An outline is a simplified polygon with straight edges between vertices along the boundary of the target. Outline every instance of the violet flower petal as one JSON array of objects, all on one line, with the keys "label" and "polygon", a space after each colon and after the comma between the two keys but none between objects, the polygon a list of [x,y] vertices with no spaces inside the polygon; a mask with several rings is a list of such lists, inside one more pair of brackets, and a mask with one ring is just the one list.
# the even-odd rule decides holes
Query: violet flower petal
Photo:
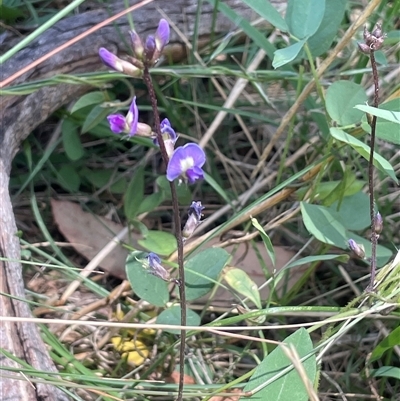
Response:
[{"label": "violet flower petal", "polygon": [[204,179],[204,171],[199,167],[195,166],[192,168],[187,170],[186,172],[186,176],[189,182],[189,184],[193,184],[196,180],[200,179]]},{"label": "violet flower petal", "polygon": [[145,57],[148,61],[152,60],[154,54],[156,49],[156,45],[154,36],[153,35],[149,35],[146,40],[145,47]]},{"label": "violet flower petal", "polygon": [[151,266],[154,266],[155,263],[161,264],[161,260],[159,256],[157,254],[150,252],[147,257],[149,262],[150,267]]},{"label": "violet flower petal", "polygon": [[127,123],[129,127],[129,136],[133,136],[137,133],[138,127],[139,112],[136,103],[136,97],[135,95],[132,102],[127,115],[126,118]]},{"label": "violet flower petal", "polygon": [[100,48],[99,51],[99,55],[103,63],[110,68],[114,70],[122,72],[119,63],[119,58],[105,48]]},{"label": "violet flower petal", "polygon": [[[167,149],[168,156],[170,157],[174,150],[174,146],[178,136],[167,118],[166,118],[161,121],[160,125],[160,129]],[[158,138],[156,137],[152,140],[155,145],[159,146]]]},{"label": "violet flower petal", "polygon": [[179,177],[182,173],[181,160],[184,156],[184,152],[183,147],[179,147],[177,148],[176,148],[170,159],[167,167],[166,176],[169,181],[173,181]]},{"label": "violet flower petal", "polygon": [[170,35],[170,28],[168,23],[165,19],[161,19],[158,26],[157,30],[155,34],[155,44],[158,51],[161,52],[165,45],[168,44]]},{"label": "violet flower petal", "polygon": [[112,114],[107,117],[108,123],[109,121],[111,131],[117,134],[118,134],[124,131],[126,127],[126,120],[124,116],[120,114]]},{"label": "violet flower petal", "polygon": [[172,141],[176,141],[177,137],[177,135],[175,131],[172,127],[168,119],[166,118],[162,120],[160,124],[161,133],[163,134],[167,134]]},{"label": "violet flower petal", "polygon": [[202,211],[206,208],[202,205],[201,201],[192,201],[192,203],[189,209],[189,215],[195,214],[196,217],[199,222],[202,216]]},{"label": "violet flower petal", "polygon": [[185,151],[187,155],[193,158],[195,167],[196,166],[201,167],[205,164],[206,160],[206,156],[203,149],[198,145],[194,143],[189,143],[184,146]]}]

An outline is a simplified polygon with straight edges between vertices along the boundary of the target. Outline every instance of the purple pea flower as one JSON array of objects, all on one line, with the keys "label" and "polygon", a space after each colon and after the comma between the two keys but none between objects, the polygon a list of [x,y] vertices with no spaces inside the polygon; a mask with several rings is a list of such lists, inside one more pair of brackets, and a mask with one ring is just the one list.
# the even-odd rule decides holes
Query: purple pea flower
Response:
[{"label": "purple pea flower", "polygon": [[132,102],[126,117],[120,114],[113,114],[108,116],[107,118],[109,122],[111,131],[117,134],[124,132],[128,133],[129,136],[132,136],[136,134],[138,129],[138,108],[136,104],[136,95]]},{"label": "purple pea flower", "polygon": [[99,55],[102,61],[105,65],[113,70],[121,72],[131,76],[140,76],[141,72],[139,68],[136,67],[132,64],[127,61],[121,59],[106,49],[101,47],[99,50]]},{"label": "purple pea flower", "polygon": [[191,184],[195,182],[198,179],[204,179],[204,172],[201,167],[205,164],[206,158],[204,151],[200,146],[194,143],[188,143],[186,145],[176,148],[169,161],[167,168],[167,172],[166,176],[169,181],[173,181],[179,177],[183,177],[183,179]]}]

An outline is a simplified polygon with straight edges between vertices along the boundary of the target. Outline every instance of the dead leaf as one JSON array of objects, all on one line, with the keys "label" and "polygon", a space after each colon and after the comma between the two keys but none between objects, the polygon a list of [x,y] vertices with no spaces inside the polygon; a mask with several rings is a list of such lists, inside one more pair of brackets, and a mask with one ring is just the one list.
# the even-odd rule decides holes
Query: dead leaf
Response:
[{"label": "dead leaf", "polygon": [[[173,371],[170,376],[165,379],[166,383],[170,383],[177,384],[179,383],[180,373],[177,371]],[[196,384],[195,379],[192,377],[186,374],[184,376],[184,384]]]},{"label": "dead leaf", "polygon": [[[125,227],[101,216],[99,216],[83,211],[77,203],[66,201],[60,201],[52,199],[51,204],[54,219],[57,225],[59,230],[77,251],[89,261],[119,232]],[[107,272],[122,279],[126,279],[125,268],[125,263],[128,251],[119,245],[98,265]]]}]

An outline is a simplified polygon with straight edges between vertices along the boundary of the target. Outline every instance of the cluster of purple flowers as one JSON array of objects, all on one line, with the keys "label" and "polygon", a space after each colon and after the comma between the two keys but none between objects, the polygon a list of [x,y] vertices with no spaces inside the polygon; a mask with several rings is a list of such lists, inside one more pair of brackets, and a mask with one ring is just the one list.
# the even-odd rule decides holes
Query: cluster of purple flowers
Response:
[{"label": "cluster of purple flowers", "polygon": [[[137,33],[131,30],[131,40],[133,52],[133,57],[128,55],[128,60],[123,60],[118,57],[104,48],[100,48],[99,54],[104,64],[112,69],[135,77],[140,76],[145,65],[150,66],[154,65],[158,60],[165,46],[169,41],[170,31],[169,26],[166,20],[161,19],[155,35],[149,35],[144,44]],[[175,143],[178,137],[167,118],[161,121],[160,128],[169,159],[166,176],[169,181],[173,181],[179,178],[190,184],[194,183],[196,180],[204,178],[204,172],[202,168],[205,163],[206,159],[205,153],[201,147],[195,143],[191,143],[175,148]],[[158,138],[149,125],[139,122],[139,113],[136,101],[136,97],[134,97],[126,116],[119,114],[112,114],[107,117],[112,132],[117,134],[125,133],[130,137],[137,135],[153,138],[154,143],[158,145]]]},{"label": "cluster of purple flowers", "polygon": [[[127,60],[123,60],[104,48],[99,48],[99,55],[104,64],[113,70],[120,72],[133,77],[138,77],[142,75],[145,68],[151,67],[158,61],[164,48],[169,41],[170,29],[166,20],[161,19],[155,35],[149,35],[144,43],[135,31],[130,32],[133,56],[126,56]],[[202,168],[207,158],[202,148],[194,143],[188,143],[183,146],[174,147],[178,137],[169,120],[166,118],[161,121],[159,129],[161,133],[161,138],[164,143],[168,161],[166,172],[166,176],[169,181],[179,180],[191,184],[198,180],[204,178],[204,172]],[[159,146],[159,138],[149,125],[139,122],[139,111],[134,97],[126,115],[119,114],[112,114],[107,117],[111,131],[116,134],[124,133],[131,137],[136,135],[152,138],[155,145]],[[184,242],[190,237],[201,222],[203,206],[200,201],[193,201],[189,209],[187,221],[182,232]],[[171,279],[166,269],[162,266],[160,257],[153,253],[149,253],[146,265],[150,273],[165,281],[177,281]]]}]

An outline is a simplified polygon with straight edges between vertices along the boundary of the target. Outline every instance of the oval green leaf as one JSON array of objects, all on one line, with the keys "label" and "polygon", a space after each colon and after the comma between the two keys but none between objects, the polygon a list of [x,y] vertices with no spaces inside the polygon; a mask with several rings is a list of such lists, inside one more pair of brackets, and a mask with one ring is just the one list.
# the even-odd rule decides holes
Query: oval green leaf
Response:
[{"label": "oval green leaf", "polygon": [[154,211],[165,199],[165,193],[164,191],[160,191],[151,194],[145,197],[139,206],[139,208],[137,212],[138,215],[144,213]]},{"label": "oval green leaf", "polygon": [[186,297],[188,301],[191,301],[197,299],[207,294],[213,288],[218,277],[230,256],[224,249],[218,248],[209,248],[197,254],[188,260],[185,264]]},{"label": "oval green leaf", "polygon": [[[179,326],[181,325],[181,309],[179,305],[175,305],[167,309],[166,309],[159,314],[156,320],[156,324],[174,325]],[[199,326],[201,322],[200,316],[192,310],[186,307],[186,325],[191,326]],[[168,332],[172,334],[180,334],[182,330],[174,329],[170,329],[165,329],[162,331]]]},{"label": "oval green leaf", "polygon": [[317,57],[328,51],[333,41],[337,35],[338,30],[343,19],[347,4],[347,0],[326,0],[324,15],[318,30],[306,41],[313,56],[313,57]]},{"label": "oval green leaf", "polygon": [[[378,119],[376,126],[376,137],[377,137],[385,141],[390,142],[397,145],[400,145],[400,133],[399,126],[395,123],[386,120]],[[366,118],[363,118],[362,124],[361,126],[366,132],[370,133],[370,126],[368,123]]]},{"label": "oval green leaf", "polygon": [[371,222],[370,223],[369,199],[368,195],[363,192],[359,192],[355,194],[344,198],[342,200],[336,201],[328,207],[331,213],[337,220],[341,222],[344,227],[349,230],[356,230],[354,231],[362,230],[370,226]]},{"label": "oval green leaf", "polygon": [[337,246],[343,249],[347,248],[347,239],[345,227],[338,221],[336,219],[329,209],[323,206],[309,204],[305,202],[301,202],[301,211],[304,223],[310,234],[311,234],[320,241],[324,243]]},{"label": "oval green leaf", "polygon": [[275,266],[276,260],[275,250],[269,237],[266,233],[262,226],[258,223],[257,219],[253,218],[251,220],[252,224],[260,233],[269,256],[272,262],[273,266]]},{"label": "oval green leaf", "polygon": [[153,230],[147,231],[146,237],[138,242],[142,247],[150,251],[160,255],[169,255],[176,250],[177,246],[176,239],[172,234],[165,232]]},{"label": "oval green leaf", "polygon": [[243,3],[247,4],[247,6],[251,8],[267,21],[271,23],[275,27],[284,32],[288,32],[288,27],[285,20],[282,17],[276,8],[272,6],[272,4],[267,0],[242,0]]},{"label": "oval green leaf", "polygon": [[400,345],[400,326],[397,327],[379,343],[374,349],[372,353],[371,358],[367,362],[371,363],[381,358],[386,351]]},{"label": "oval green leaf", "polygon": [[[377,117],[376,126],[376,136],[384,140],[395,144],[400,145],[400,132],[399,127],[397,122],[390,121],[386,118]],[[386,110],[395,113],[400,111],[400,98],[397,98],[385,103],[384,103],[379,106],[380,111]],[[368,123],[365,115],[362,120],[362,127],[365,131],[370,133],[371,129],[370,125]],[[375,112],[375,109],[372,110]]]},{"label": "oval green leaf", "polygon": [[383,366],[379,368],[374,370],[371,370],[371,374],[370,372],[371,377],[390,377],[395,379],[400,380],[400,368],[392,366]]},{"label": "oval green leaf", "polygon": [[[330,134],[336,139],[342,142],[349,144],[355,150],[363,157],[367,160],[369,160],[370,154],[370,147],[351,135],[348,134],[344,131],[338,128],[332,127],[330,130]],[[398,180],[392,167],[390,163],[381,156],[378,153],[374,152],[374,166],[386,174],[390,177],[398,184]]]},{"label": "oval green leaf", "polygon": [[289,28],[289,32],[298,39],[303,39],[312,35],[315,34],[320,26],[324,16],[325,8],[325,0],[289,0],[288,2],[285,19]]},{"label": "oval green leaf", "polygon": [[246,297],[252,301],[256,305],[258,309],[262,309],[259,291],[256,283],[242,270],[237,268],[232,269],[228,270],[224,276],[225,281],[238,293]]},{"label": "oval green leaf", "polygon": [[400,124],[400,111],[398,111],[386,110],[382,108],[376,108],[374,107],[361,104],[358,104],[354,106],[357,109],[375,116],[397,124]]},{"label": "oval green leaf", "polygon": [[155,306],[163,307],[169,300],[168,283],[157,277],[149,273],[143,266],[141,260],[146,258],[148,253],[134,251],[128,255],[126,263],[126,274],[133,290],[137,296]]},{"label": "oval green leaf", "polygon": [[[309,399],[307,391],[303,382],[290,360],[282,349],[281,345],[270,353],[261,363],[256,369],[249,381],[243,389],[244,392],[252,391],[261,387],[261,389],[251,396],[246,398],[246,400],[253,401],[269,400],[280,401],[306,401]],[[313,344],[307,331],[303,327],[284,340],[285,344],[292,345],[296,350],[300,358],[307,356],[313,351]],[[313,353],[308,358],[301,362],[310,382],[314,384],[316,376],[316,359]],[[281,377],[274,379],[277,375],[283,371],[287,371]]]},{"label": "oval green leaf", "polygon": [[64,149],[67,156],[70,160],[75,161],[81,159],[84,155],[84,149],[82,145],[76,124],[70,120],[64,119],[61,130],[62,132],[62,140]]},{"label": "oval green leaf", "polygon": [[110,113],[109,109],[99,106],[94,106],[93,108],[86,117],[81,130],[82,133],[85,133],[91,130],[98,125],[103,122],[103,121]]},{"label": "oval green leaf", "polygon": [[79,191],[78,190],[80,186],[81,182],[81,181],[80,177],[76,170],[73,166],[66,164],[64,164],[59,170],[57,174],[58,182],[62,187],[68,191],[73,192]]},{"label": "oval green leaf", "polygon": [[361,121],[363,114],[360,110],[353,108],[358,104],[367,102],[367,96],[363,87],[362,86],[350,81],[335,81],[328,89],[326,95],[326,107],[330,117],[340,125],[344,126],[348,125],[355,124]]},{"label": "oval green leaf", "polygon": [[104,93],[100,91],[94,91],[84,95],[80,98],[78,100],[73,106],[71,110],[71,114],[72,114],[81,109],[91,105],[98,104],[99,104],[105,101]]},{"label": "oval green leaf", "polygon": [[291,45],[285,48],[277,50],[274,53],[274,57],[273,62],[272,64],[275,69],[280,67],[286,64],[295,59],[303,47],[306,41],[307,40],[303,39],[298,42]]}]

